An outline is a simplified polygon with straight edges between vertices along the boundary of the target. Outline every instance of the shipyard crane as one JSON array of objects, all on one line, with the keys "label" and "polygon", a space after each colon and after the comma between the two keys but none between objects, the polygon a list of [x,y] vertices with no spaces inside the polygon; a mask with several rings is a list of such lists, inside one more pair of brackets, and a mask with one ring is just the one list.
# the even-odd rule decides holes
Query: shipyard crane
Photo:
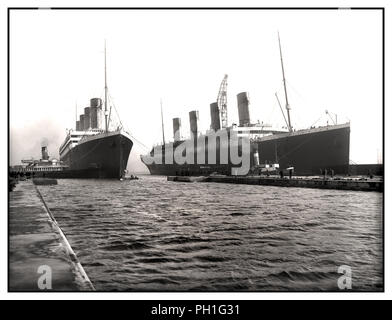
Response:
[{"label": "shipyard crane", "polygon": [[226,128],[227,126],[228,121],[227,116],[227,80],[228,76],[226,73],[220,85],[219,91],[217,99],[217,102],[221,117],[222,128]]}]

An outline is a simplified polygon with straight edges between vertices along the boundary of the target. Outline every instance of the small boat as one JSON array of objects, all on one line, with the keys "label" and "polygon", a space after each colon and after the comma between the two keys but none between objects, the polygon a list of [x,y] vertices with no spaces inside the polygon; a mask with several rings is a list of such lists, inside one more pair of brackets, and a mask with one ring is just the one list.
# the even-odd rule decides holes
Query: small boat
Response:
[{"label": "small boat", "polygon": [[120,181],[127,180],[139,180],[139,176],[138,178],[136,175],[132,175],[128,177],[124,177],[120,179]]}]

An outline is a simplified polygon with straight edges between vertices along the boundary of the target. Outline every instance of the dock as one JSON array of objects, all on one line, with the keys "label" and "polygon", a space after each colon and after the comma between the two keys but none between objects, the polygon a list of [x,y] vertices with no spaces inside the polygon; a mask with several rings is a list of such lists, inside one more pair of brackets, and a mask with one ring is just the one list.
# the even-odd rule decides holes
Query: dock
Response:
[{"label": "dock", "polygon": [[60,227],[47,206],[38,189],[29,179],[18,183],[13,191],[9,193],[9,258],[8,265],[9,271],[8,290],[12,292],[19,291],[25,292],[38,291],[94,291],[94,287],[88,277]]},{"label": "dock", "polygon": [[235,176],[213,175],[203,177],[181,176],[168,176],[167,181],[186,182],[206,182],[223,183],[238,184],[259,185],[281,187],[297,187],[306,188],[329,189],[341,190],[362,191],[370,191],[383,192],[384,188],[384,181],[378,178],[370,179],[362,177],[358,177],[354,178],[346,177],[325,178],[321,177],[295,177],[291,178],[287,177],[279,178],[281,177],[253,176]]},{"label": "dock", "polygon": [[199,176],[168,176],[167,179],[168,181],[185,182],[206,182],[206,181],[208,178],[209,177]]}]

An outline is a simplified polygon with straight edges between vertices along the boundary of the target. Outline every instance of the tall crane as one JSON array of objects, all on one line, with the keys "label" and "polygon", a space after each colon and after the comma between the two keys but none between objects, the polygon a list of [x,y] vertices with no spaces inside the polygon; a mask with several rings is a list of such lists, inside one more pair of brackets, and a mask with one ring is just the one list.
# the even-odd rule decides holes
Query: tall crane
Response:
[{"label": "tall crane", "polygon": [[226,128],[228,126],[227,111],[227,80],[228,76],[226,73],[220,85],[217,101],[218,107],[220,112],[222,128]]}]

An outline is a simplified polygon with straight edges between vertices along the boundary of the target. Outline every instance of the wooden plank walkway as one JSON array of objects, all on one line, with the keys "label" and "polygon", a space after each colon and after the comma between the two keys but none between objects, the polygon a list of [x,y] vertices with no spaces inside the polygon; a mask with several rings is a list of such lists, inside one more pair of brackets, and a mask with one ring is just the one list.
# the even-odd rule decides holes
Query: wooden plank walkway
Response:
[{"label": "wooden plank walkway", "polygon": [[60,228],[44,202],[38,190],[30,180],[19,182],[16,186],[15,190],[9,193],[9,270],[8,291],[90,291],[94,288]]}]

